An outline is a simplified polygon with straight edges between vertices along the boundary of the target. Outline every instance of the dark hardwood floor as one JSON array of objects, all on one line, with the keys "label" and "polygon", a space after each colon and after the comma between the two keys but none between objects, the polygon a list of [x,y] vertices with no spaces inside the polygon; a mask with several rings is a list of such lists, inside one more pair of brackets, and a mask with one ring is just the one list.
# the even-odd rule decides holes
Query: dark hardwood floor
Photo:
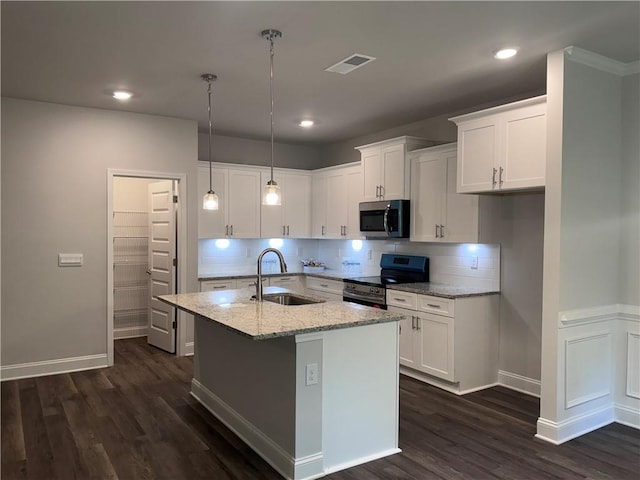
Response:
[{"label": "dark hardwood floor", "polygon": [[[117,340],[115,350],[115,366],[111,368],[6,382],[1,386],[1,478],[37,480],[100,479],[216,479],[280,479],[276,472],[189,395],[192,359],[169,355],[146,345],[146,339]],[[499,387],[459,397],[402,376],[400,384],[400,446],[402,453],[325,477],[332,480],[413,479],[640,479],[640,431],[615,423],[558,447],[533,438],[539,405],[537,399]]]}]

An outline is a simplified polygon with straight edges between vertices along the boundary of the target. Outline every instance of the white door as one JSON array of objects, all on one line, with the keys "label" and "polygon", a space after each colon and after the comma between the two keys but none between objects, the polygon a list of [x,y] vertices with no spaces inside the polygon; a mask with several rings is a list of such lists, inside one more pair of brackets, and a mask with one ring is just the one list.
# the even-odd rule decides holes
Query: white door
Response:
[{"label": "white door", "polygon": [[175,293],[176,226],[173,181],[168,180],[150,183],[148,187],[148,200],[149,236],[148,261],[150,276],[148,318],[148,343],[159,348],[171,353],[175,353],[176,341],[176,313],[174,308],[155,298],[160,295]]}]

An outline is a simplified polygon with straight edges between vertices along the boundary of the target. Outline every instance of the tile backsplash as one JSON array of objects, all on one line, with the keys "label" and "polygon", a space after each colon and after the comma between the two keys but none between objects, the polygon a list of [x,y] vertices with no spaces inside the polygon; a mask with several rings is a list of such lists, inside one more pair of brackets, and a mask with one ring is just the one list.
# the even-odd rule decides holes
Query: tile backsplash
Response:
[{"label": "tile backsplash", "polygon": [[[342,240],[282,239],[282,246],[275,246],[283,253],[290,272],[302,272],[302,260],[311,259],[323,262],[326,266],[328,272],[338,272],[356,275],[377,275],[380,271],[379,263],[382,253],[398,253],[427,256],[430,260],[430,281],[438,283],[493,289],[500,289],[500,246],[496,244],[445,244],[376,240]],[[208,239],[199,241],[198,256],[199,276],[235,275],[254,274],[256,270],[256,259],[260,252],[274,241],[266,239],[247,239],[219,240]],[[279,267],[275,255],[269,254],[264,257],[263,272],[268,273],[279,272]]]}]

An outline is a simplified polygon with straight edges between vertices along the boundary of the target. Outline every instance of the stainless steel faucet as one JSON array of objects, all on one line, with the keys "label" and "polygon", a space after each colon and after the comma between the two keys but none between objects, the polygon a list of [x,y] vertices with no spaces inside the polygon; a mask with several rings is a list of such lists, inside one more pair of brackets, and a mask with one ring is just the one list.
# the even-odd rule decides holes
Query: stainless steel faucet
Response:
[{"label": "stainless steel faucet", "polygon": [[270,252],[274,252],[279,258],[280,266],[281,273],[287,273],[287,266],[283,256],[281,252],[274,248],[265,248],[259,255],[257,261],[257,274],[256,295],[256,299],[258,302],[262,302],[263,291],[262,284],[262,260],[265,254]]}]

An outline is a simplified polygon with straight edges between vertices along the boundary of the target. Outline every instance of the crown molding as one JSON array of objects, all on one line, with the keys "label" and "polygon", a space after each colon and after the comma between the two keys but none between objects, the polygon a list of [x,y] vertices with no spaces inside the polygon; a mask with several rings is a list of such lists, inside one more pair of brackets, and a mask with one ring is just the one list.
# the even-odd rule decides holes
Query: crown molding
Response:
[{"label": "crown molding", "polygon": [[576,47],[572,46],[564,48],[565,57],[570,60],[586,65],[599,70],[614,74],[619,76],[623,76],[640,73],[640,61],[625,63]]}]

